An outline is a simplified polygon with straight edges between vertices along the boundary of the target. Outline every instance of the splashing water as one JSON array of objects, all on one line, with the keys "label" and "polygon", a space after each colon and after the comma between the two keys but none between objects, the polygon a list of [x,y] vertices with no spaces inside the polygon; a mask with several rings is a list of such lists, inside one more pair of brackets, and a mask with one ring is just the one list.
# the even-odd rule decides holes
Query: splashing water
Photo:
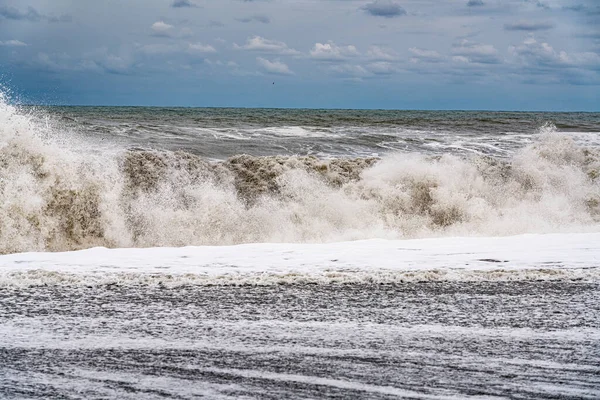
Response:
[{"label": "splashing water", "polygon": [[543,125],[534,142],[504,159],[476,155],[464,157],[454,155],[392,154],[379,158],[337,158],[325,160],[310,156],[235,156],[223,161],[209,161],[193,154],[179,151],[98,149],[96,145],[63,131],[54,124],[41,124],[39,116],[24,112],[13,106],[0,93],[0,253],[31,251],[64,251],[98,246],[115,247],[173,246],[262,242],[323,242],[375,238],[396,238],[471,235],[479,236],[600,230],[600,152],[598,148],[577,144],[568,136],[559,134],[552,125]]}]

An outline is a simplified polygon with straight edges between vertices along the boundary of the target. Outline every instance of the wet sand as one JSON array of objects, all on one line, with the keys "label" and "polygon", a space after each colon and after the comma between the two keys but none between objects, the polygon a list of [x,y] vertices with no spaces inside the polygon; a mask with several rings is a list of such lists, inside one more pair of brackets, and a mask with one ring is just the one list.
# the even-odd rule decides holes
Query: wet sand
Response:
[{"label": "wet sand", "polygon": [[568,281],[548,282],[528,281],[520,282],[430,282],[387,285],[351,285],[187,286],[172,288],[145,285],[0,287],[0,397],[8,399],[35,398],[87,399],[222,398],[451,398],[592,399],[600,397],[600,284]]}]

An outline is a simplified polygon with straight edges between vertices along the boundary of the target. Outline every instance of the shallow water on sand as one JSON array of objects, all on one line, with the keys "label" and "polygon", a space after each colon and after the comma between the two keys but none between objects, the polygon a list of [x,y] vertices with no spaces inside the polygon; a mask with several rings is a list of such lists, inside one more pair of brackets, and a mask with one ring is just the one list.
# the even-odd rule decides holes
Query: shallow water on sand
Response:
[{"label": "shallow water on sand", "polygon": [[24,398],[258,398],[448,398],[591,399],[600,397],[600,286],[593,282],[436,282],[387,285],[282,285],[262,287],[250,286],[187,286],[171,289],[160,286],[83,286],[0,287],[0,397],[9,399]]}]

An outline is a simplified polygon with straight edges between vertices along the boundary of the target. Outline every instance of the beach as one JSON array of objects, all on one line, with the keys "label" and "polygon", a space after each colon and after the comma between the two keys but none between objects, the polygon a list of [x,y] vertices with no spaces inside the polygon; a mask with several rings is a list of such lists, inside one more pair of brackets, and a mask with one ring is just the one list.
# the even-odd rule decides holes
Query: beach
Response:
[{"label": "beach", "polygon": [[36,398],[453,398],[592,399],[600,396],[600,185],[599,114],[573,113],[405,112],[395,111],[196,109],[93,107],[18,107],[3,101],[0,108],[0,393],[6,399]]}]

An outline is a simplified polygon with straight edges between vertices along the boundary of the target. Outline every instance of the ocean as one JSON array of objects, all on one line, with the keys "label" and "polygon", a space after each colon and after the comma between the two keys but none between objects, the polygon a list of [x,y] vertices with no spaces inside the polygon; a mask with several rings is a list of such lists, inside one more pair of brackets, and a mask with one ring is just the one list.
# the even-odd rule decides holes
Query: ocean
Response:
[{"label": "ocean", "polygon": [[448,399],[452,398],[593,399],[600,395],[600,113],[559,113],[454,111],[326,110],[17,106],[0,97],[0,398],[40,398],[407,398]]}]

